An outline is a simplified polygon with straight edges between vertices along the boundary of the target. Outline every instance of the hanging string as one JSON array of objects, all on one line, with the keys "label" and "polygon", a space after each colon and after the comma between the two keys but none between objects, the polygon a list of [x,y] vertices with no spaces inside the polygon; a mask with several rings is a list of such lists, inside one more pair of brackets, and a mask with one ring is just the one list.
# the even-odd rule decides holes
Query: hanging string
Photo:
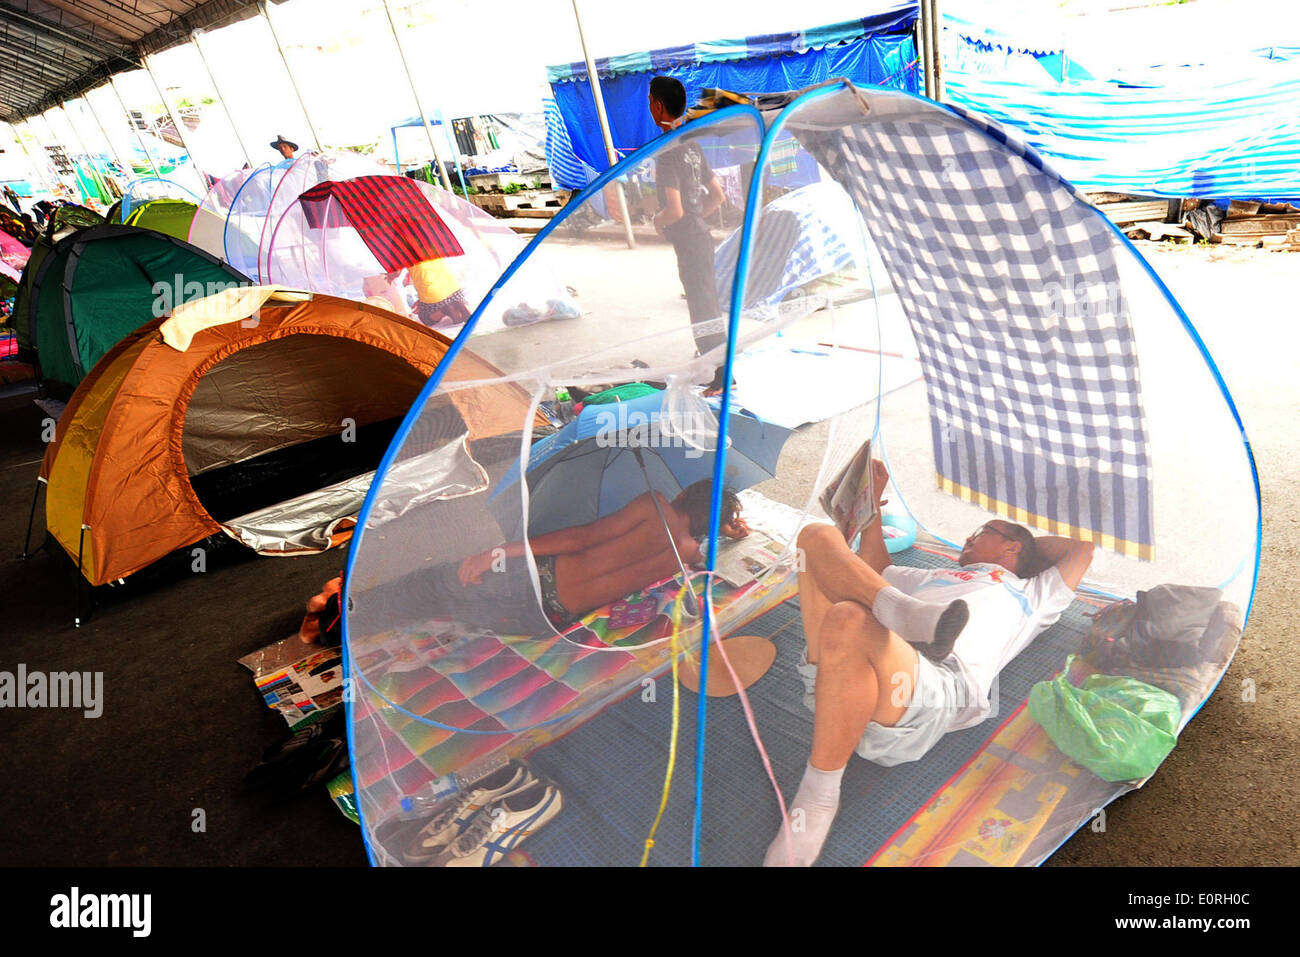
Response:
[{"label": "hanging string", "polygon": [[671,728],[668,759],[659,807],[649,832],[645,840],[643,853],[638,866],[646,868],[651,850],[654,846],[654,838],[668,804],[675,767],[680,727],[680,698],[678,633],[680,628],[685,591],[692,588],[689,578],[674,600],[670,646],[673,693]]}]

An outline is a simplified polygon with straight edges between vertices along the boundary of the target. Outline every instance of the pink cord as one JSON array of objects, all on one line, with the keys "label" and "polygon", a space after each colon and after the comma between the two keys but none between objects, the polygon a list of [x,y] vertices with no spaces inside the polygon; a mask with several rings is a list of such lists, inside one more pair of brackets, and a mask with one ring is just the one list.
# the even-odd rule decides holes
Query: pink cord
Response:
[{"label": "pink cord", "polygon": [[[788,813],[779,785],[776,780],[770,760],[761,739],[747,694],[725,651],[722,640],[719,636],[715,641],[715,645],[732,681],[738,692],[744,714],[753,739],[777,798],[782,817],[782,832],[785,837],[790,866],[794,866],[793,846]],[[706,586],[705,595],[710,607],[709,621],[712,626],[716,620],[713,613],[712,590]],[[699,693],[707,694],[707,685],[703,682]],[[713,629],[716,635],[716,625]]]}]

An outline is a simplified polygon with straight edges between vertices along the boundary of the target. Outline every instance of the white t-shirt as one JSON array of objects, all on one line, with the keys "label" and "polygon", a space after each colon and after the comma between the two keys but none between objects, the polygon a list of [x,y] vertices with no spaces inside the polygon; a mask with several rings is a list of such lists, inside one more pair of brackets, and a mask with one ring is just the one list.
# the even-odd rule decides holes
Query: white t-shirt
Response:
[{"label": "white t-shirt", "polygon": [[943,602],[963,598],[971,614],[950,655],[939,665],[949,667],[959,678],[959,690],[965,693],[949,730],[960,730],[982,722],[991,712],[990,692],[1000,671],[1035,638],[1056,622],[1075,596],[1054,566],[1029,579],[1022,579],[998,564],[984,563],[961,567],[925,569],[889,565],[881,575],[897,589],[924,601]]}]

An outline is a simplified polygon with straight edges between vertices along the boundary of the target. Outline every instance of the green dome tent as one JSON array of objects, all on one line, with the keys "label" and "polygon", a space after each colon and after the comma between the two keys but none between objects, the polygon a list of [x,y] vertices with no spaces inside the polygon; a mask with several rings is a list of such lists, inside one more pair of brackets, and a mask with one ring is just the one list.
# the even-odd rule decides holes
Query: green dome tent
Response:
[{"label": "green dome tent", "polygon": [[28,315],[33,284],[42,263],[55,244],[78,230],[105,222],[103,216],[85,207],[70,205],[57,207],[33,245],[30,256],[17,286],[10,323],[14,328],[20,355],[27,359],[31,350],[28,323],[18,319]]},{"label": "green dome tent", "polygon": [[197,211],[197,205],[191,201],[176,199],[154,199],[136,207],[125,220],[125,225],[151,229],[187,241],[194,216]]},{"label": "green dome tent", "polygon": [[102,224],[78,232],[58,242],[46,255],[33,281],[26,317],[18,316],[18,326],[26,326],[28,340],[36,351],[39,376],[53,392],[70,391],[118,341],[150,319],[160,317],[180,303],[248,282],[245,276],[206,253],[170,235],[130,226]]}]

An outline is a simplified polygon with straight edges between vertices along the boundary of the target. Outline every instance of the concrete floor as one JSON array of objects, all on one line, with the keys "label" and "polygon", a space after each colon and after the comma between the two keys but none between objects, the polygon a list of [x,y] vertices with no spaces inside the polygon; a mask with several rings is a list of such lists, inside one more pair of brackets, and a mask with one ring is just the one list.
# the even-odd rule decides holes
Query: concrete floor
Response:
[{"label": "concrete floor", "polygon": [[[0,400],[0,536],[0,668],[103,670],[105,674],[105,713],[99,720],[52,710],[0,714],[0,774],[10,798],[0,819],[0,864],[363,864],[360,835],[319,790],[275,805],[240,791],[240,780],[284,725],[264,708],[238,658],[293,631],[304,598],[341,566],[344,557],[238,560],[200,575],[153,576],[107,598],[86,627],[71,629],[69,574],[48,551],[18,562],[39,457],[41,413],[22,397]],[[1300,378],[1295,373],[1300,344],[1294,301],[1297,254],[1144,245],[1143,251],[1186,308],[1218,360],[1251,437],[1263,487],[1264,553],[1255,604],[1240,650],[1220,688],[1184,733],[1179,746],[1148,785],[1109,807],[1103,832],[1084,829],[1050,859],[1052,864],[1300,864],[1300,832],[1290,773],[1297,751],[1298,656],[1290,615],[1296,605],[1290,570],[1300,556],[1300,526],[1290,506],[1300,500]],[[208,829],[196,833],[191,825],[195,808],[205,809]],[[1254,682],[1255,701],[1242,701],[1245,680]]]}]

